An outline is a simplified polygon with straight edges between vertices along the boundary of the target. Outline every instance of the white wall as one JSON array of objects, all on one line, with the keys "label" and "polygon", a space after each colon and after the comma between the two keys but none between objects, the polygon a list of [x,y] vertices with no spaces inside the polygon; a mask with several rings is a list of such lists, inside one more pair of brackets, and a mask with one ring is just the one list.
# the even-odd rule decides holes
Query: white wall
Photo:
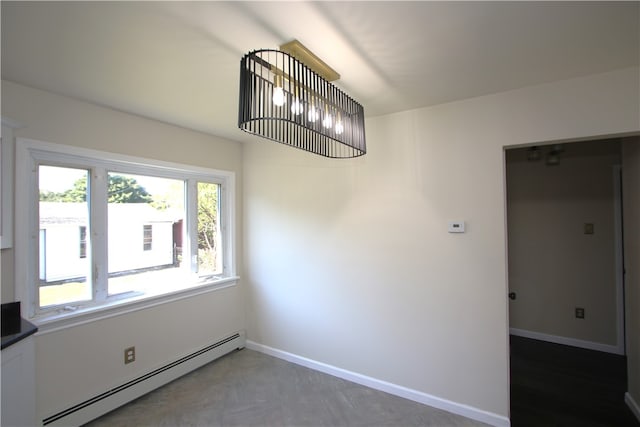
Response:
[{"label": "white wall", "polygon": [[[617,325],[618,321],[615,245],[614,165],[621,165],[619,140],[600,141],[565,144],[558,165],[546,165],[545,156],[551,147],[541,147],[539,151],[544,153],[539,161],[527,161],[528,148],[509,150],[507,154],[508,229],[509,239],[509,289],[517,294],[516,300],[510,301],[510,327],[530,332],[606,345],[602,347],[612,351],[623,344],[617,342]],[[584,223],[594,223],[594,234],[584,234]],[[576,319],[575,307],[585,308],[585,319]]]},{"label": "white wall", "polygon": [[[39,333],[36,337],[36,361],[38,420],[46,417],[119,384],[244,329],[244,309],[240,285],[170,303],[53,332]],[[242,146],[237,143],[48,93],[2,81],[2,114],[26,126],[14,132],[16,136],[81,147],[237,172],[238,199],[240,195],[242,163]],[[13,300],[13,250],[2,250],[2,302]],[[136,346],[136,362],[125,366],[123,362],[123,350],[130,346]],[[236,224],[238,232],[236,246],[241,255],[241,201],[237,200]],[[242,260],[237,259],[239,269]]]},{"label": "white wall", "polygon": [[[244,237],[245,283],[249,337],[259,343],[503,416],[508,416],[507,302],[503,157],[503,146],[640,131],[637,68],[632,68],[367,120],[369,152],[364,158],[344,161],[323,159],[264,140],[243,147],[238,144],[2,81],[2,114],[26,125],[17,136],[243,173],[244,229],[236,222]],[[103,387],[152,368],[244,326],[241,286],[170,304],[36,337],[39,416],[48,415]],[[2,301],[13,296],[10,270],[11,250],[2,250]],[[451,219],[467,220],[467,234],[448,235],[445,224]],[[138,361],[126,368],[121,364],[123,347],[136,344]]]},{"label": "white wall", "polygon": [[627,347],[628,385],[629,394],[635,403],[636,414],[640,420],[640,227],[637,222],[640,217],[640,136],[633,142],[627,142],[623,144],[623,197],[625,260],[626,311],[627,319],[626,325],[627,329]]},{"label": "white wall", "polygon": [[[509,414],[508,336],[503,146],[639,131],[638,68],[633,68],[381,117],[367,119],[368,155],[354,160],[328,160],[260,139],[244,147],[245,283],[247,287],[247,323],[249,340],[274,348],[492,413],[498,422]],[[447,234],[447,220],[466,220],[467,234]]]}]

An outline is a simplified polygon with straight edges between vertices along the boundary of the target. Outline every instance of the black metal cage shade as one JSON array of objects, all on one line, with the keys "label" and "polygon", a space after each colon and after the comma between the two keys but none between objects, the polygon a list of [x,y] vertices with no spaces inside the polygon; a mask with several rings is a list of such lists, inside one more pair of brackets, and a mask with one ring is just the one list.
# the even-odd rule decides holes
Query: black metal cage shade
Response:
[{"label": "black metal cage shade", "polygon": [[239,108],[238,127],[246,132],[327,157],[334,158],[350,158],[366,154],[366,146],[364,124],[364,110],[361,105],[294,57],[284,52],[276,50],[256,50],[245,55],[241,60],[240,75]]}]

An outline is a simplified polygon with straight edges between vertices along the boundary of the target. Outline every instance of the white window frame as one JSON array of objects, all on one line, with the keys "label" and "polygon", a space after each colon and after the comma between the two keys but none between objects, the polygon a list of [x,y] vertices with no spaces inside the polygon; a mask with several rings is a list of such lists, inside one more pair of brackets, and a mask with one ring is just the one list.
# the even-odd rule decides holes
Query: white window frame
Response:
[{"label": "white window frame", "polygon": [[[16,216],[15,227],[15,291],[17,299],[22,301],[23,315],[40,326],[55,325],[93,318],[183,298],[235,285],[237,281],[234,246],[235,234],[235,173],[232,172],[129,156],[27,139],[17,138],[16,143],[15,209],[22,214]],[[135,295],[128,298],[107,295],[106,262],[107,244],[106,235],[98,235],[95,231],[106,231],[107,222],[106,175],[110,172],[116,172],[178,179],[186,181],[185,228],[184,252],[186,268],[193,273],[193,286],[157,295]],[[90,205],[91,228],[86,231],[91,244],[87,255],[103,262],[91,263],[94,284],[92,301],[87,303],[74,303],[53,309],[40,309],[38,300],[39,290],[38,275],[39,201],[38,168],[40,164],[88,169],[91,174],[90,192],[98,195]],[[220,232],[222,254],[222,274],[197,279],[197,267],[198,239],[188,237],[197,235],[197,208],[196,193],[197,181],[220,184],[219,202]]]}]

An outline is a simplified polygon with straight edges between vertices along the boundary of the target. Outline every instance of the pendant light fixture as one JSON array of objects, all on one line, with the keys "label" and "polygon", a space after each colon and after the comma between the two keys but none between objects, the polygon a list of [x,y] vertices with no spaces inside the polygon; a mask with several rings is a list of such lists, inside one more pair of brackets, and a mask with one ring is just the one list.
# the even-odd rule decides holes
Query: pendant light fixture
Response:
[{"label": "pendant light fixture", "polygon": [[362,106],[330,82],[339,79],[339,75],[295,39],[276,50],[264,49],[250,52],[241,59],[240,75],[239,112],[238,125],[243,131],[330,158],[350,158],[366,154],[364,122],[364,111]]}]

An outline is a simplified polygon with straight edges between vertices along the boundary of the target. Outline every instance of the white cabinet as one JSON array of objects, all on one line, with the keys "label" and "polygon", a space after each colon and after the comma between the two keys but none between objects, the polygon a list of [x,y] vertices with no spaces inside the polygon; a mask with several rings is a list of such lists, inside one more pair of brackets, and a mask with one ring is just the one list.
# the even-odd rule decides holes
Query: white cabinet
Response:
[{"label": "white cabinet", "polygon": [[35,397],[35,345],[33,336],[30,336],[1,350],[1,380],[2,386],[1,391],[2,411],[0,415],[0,425],[5,426],[35,426],[40,424],[36,422]]}]

